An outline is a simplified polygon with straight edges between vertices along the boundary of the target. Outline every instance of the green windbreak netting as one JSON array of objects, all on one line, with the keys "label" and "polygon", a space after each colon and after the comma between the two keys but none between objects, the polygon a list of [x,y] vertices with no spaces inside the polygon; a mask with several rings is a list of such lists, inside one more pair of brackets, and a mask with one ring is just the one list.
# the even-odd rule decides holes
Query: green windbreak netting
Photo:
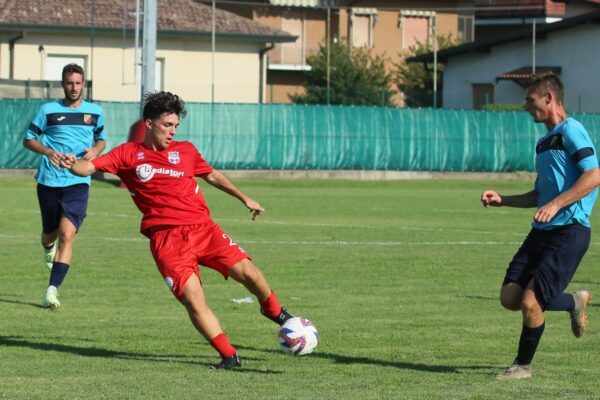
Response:
[{"label": "green windbreak netting", "polygon": [[22,144],[25,133],[43,101],[31,100],[0,100],[0,168],[34,168],[38,166],[39,162],[39,156],[25,149]]},{"label": "green windbreak netting", "polygon": [[[523,112],[492,112],[432,109],[407,109],[363,107],[233,104],[187,104],[188,116],[182,120],[177,135],[177,140],[188,140],[194,143],[209,162],[217,168],[230,169],[347,169],[437,171],[533,171],[535,141],[547,131],[543,125],[533,123],[530,116]],[[0,168],[30,168],[38,165],[38,156],[24,149],[21,144],[25,131],[42,101],[0,100],[0,131],[3,149],[0,158]],[[108,149],[127,140],[129,128],[139,116],[140,106],[136,103],[100,102],[104,109]],[[600,144],[600,115],[572,115],[584,124],[595,143]]]}]

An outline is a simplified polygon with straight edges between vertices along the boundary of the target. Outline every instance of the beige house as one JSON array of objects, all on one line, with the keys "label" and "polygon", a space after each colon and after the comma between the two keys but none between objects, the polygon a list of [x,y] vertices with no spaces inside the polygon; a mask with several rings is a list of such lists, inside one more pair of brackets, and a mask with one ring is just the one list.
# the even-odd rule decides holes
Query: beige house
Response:
[{"label": "beige house", "polygon": [[[16,1],[0,0],[0,97],[56,97],[61,95],[59,84],[62,67],[69,62],[77,62],[85,68],[87,81],[91,81],[90,96],[95,100],[118,101],[138,101],[140,97],[140,74],[141,46],[136,48],[134,30],[136,18],[135,1],[115,0],[30,0]],[[265,100],[266,76],[265,48],[270,44],[295,41],[295,37],[279,29],[261,24],[223,10],[216,9],[215,52],[212,52],[212,28],[211,7],[189,0],[158,0],[157,19],[156,88],[172,91],[193,102],[232,102],[255,103]]]},{"label": "beige house", "polygon": [[[474,0],[289,0],[239,0],[235,4],[217,3],[218,6],[260,23],[288,32],[299,38],[294,42],[277,44],[274,49],[268,52],[267,95],[267,102],[284,103],[290,102],[287,94],[302,92],[303,72],[310,68],[306,62],[306,57],[317,52],[321,43],[325,43],[328,30],[331,40],[346,40],[351,47],[365,47],[371,49],[375,55],[384,55],[389,58],[388,69],[394,69],[394,64],[402,60],[406,55],[410,46],[414,45],[417,40],[422,43],[432,40],[435,31],[439,35],[450,35],[454,38],[466,42],[472,42],[474,33]],[[396,100],[399,106],[402,102],[400,95]]]}]

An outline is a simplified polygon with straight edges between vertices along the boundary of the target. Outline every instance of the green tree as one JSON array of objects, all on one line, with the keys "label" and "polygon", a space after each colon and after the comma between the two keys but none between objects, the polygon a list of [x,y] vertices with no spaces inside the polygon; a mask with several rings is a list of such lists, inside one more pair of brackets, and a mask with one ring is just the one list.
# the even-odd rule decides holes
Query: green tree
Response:
[{"label": "green tree", "polygon": [[[417,45],[409,47],[409,54],[406,54],[402,61],[396,64],[396,72],[397,86],[401,93],[403,93],[406,106],[411,107],[433,107],[434,63],[407,62],[406,59],[415,56],[433,52],[433,44],[425,44],[417,41]],[[441,91],[444,65],[438,62],[437,69],[437,105],[441,106]],[[439,50],[459,44],[457,41],[453,40],[451,35],[444,36],[438,36],[438,48]]]},{"label": "green tree", "polygon": [[307,63],[311,66],[311,70],[305,73],[304,94],[292,94],[288,96],[294,103],[301,104],[367,105],[378,106],[393,106],[392,97],[396,92],[393,88],[394,82],[394,74],[385,70],[386,58],[382,56],[373,56],[369,50],[360,48],[351,49],[342,41],[331,41],[329,49],[329,57],[330,79],[329,92],[327,88],[327,45],[321,44],[318,53],[307,58]]}]

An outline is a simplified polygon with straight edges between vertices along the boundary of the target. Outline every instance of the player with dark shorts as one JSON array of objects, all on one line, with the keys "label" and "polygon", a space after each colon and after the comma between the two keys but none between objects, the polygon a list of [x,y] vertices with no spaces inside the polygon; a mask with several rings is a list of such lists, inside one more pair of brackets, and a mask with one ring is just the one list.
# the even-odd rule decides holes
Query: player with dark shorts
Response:
[{"label": "player with dark shorts", "polygon": [[80,184],[64,187],[53,187],[37,184],[37,191],[38,201],[41,211],[43,232],[47,233],[56,231],[59,227],[60,221],[62,215],[66,216],[77,229],[81,226],[86,215],[89,193],[89,186],[86,184]]},{"label": "player with dark shorts", "polygon": [[590,228],[575,221],[575,223],[548,230],[532,229],[525,240],[522,246],[515,255],[507,270],[503,286],[513,282],[525,289],[533,278],[536,297],[542,309],[546,309],[553,299],[564,292],[576,271],[578,266],[589,246],[591,233]]},{"label": "player with dark shorts", "polygon": [[530,232],[508,267],[500,294],[501,305],[507,309],[522,312],[523,324],[516,358],[510,367],[495,377],[500,380],[532,378],[531,363],[545,327],[544,311],[569,311],[572,331],[575,337],[581,337],[587,329],[586,307],[591,302],[591,293],[585,289],[571,293],[564,293],[589,246],[591,233],[589,218],[598,193],[597,187],[600,183],[600,173],[596,151],[585,128],[577,121],[567,116],[563,103],[564,87],[558,78],[553,73],[530,76],[524,107],[532,116],[536,123],[544,123],[549,132],[537,142],[535,163],[537,175],[534,190],[520,195],[504,196],[492,190],[484,190],[481,199],[484,206],[537,207]]},{"label": "player with dark shorts", "polygon": [[150,239],[150,248],[158,268],[165,282],[173,294],[186,308],[194,326],[221,355],[221,362],[211,367],[226,369],[242,366],[236,351],[221,328],[218,320],[206,303],[198,265],[202,265],[217,271],[226,278],[230,277],[244,285],[258,299],[261,313],[280,325],[293,316],[283,308],[261,272],[253,263],[249,255],[211,219],[210,213],[195,177],[199,177],[213,186],[239,199],[251,211],[253,220],[264,210],[259,203],[249,197],[234,185],[225,175],[215,170],[205,161],[192,143],[173,141],[179,122],[186,114],[183,101],[177,96],[167,92],[158,92],[145,96],[143,114],[147,131],[143,143],[129,142],[118,146],[105,155],[90,162],[68,155],[63,158],[62,166],[69,168],[77,176],[88,176],[97,171],[105,171],[118,175],[127,187],[135,204],[142,213],[141,232]]},{"label": "player with dark shorts", "polygon": [[65,95],[64,99],[47,103],[42,106],[30,125],[23,143],[26,148],[43,156],[35,178],[38,183],[37,192],[42,218],[42,230],[41,241],[44,248],[44,264],[50,271],[49,284],[44,296],[43,305],[54,310],[60,306],[58,298],[58,289],[63,282],[70,267],[75,236],[79,230],[86,215],[90,178],[74,176],[68,169],[60,168],[59,164],[63,154],[70,153],[86,160],[91,160],[101,153],[105,146],[103,114],[101,107],[83,100],[84,70],[76,64],[68,64],[62,70],[62,85]]}]

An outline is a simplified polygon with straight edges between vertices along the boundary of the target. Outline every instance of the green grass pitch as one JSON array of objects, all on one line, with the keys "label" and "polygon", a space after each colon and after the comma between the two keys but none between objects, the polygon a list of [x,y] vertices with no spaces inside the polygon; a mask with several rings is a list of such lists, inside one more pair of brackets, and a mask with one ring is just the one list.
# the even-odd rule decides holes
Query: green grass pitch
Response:
[{"label": "green grass pitch", "polygon": [[[496,382],[492,377],[513,360],[520,330],[520,314],[503,310],[497,299],[505,268],[528,230],[533,210],[483,208],[478,200],[482,190],[488,188],[511,194],[530,190],[532,181],[399,181],[395,182],[240,180],[236,183],[268,210],[254,223],[239,201],[202,184],[213,218],[254,257],[283,303],[293,313],[311,319],[321,333],[317,353],[298,359],[278,351],[276,325],[259,315],[257,304],[231,302],[249,295],[240,284],[223,280],[217,272],[201,269],[208,301],[243,359],[245,368],[237,371],[210,371],[207,364],[218,360],[215,351],[195,332],[184,310],[170,294],[152,261],[147,240],[138,233],[140,216],[126,191],[105,182],[94,182],[87,217],[76,243],[72,268],[60,292],[62,307],[57,313],[39,307],[49,274],[43,267],[39,241],[40,217],[32,178],[0,180],[0,399],[417,399],[598,398],[600,394],[600,308],[593,302],[589,310],[590,329],[582,339],[572,337],[567,313],[547,313],[547,326],[534,362],[534,379],[514,382]],[[591,247],[569,289],[589,289],[600,300],[599,240],[593,236]],[[600,230],[599,210],[591,221]]]}]

